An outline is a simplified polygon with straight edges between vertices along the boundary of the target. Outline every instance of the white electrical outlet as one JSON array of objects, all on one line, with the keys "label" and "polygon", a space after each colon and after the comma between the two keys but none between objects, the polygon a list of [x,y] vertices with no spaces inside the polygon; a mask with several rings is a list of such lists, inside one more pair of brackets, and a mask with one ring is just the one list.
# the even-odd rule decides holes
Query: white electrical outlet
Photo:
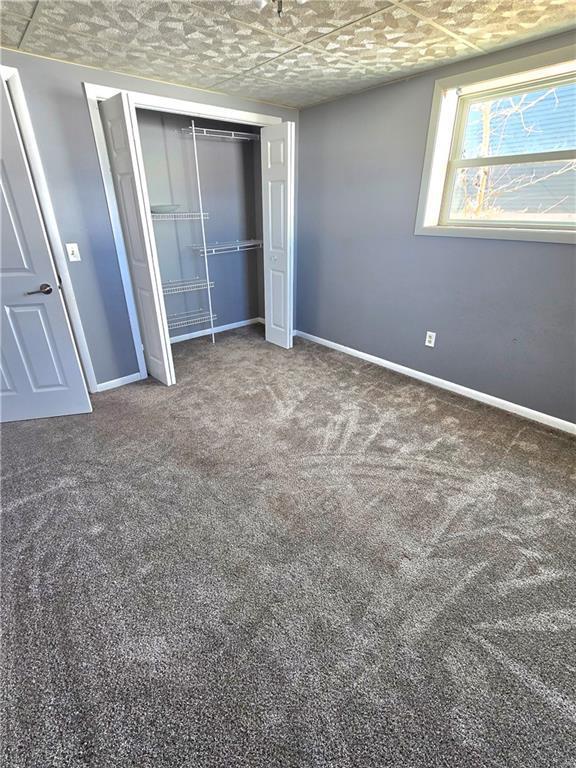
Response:
[{"label": "white electrical outlet", "polygon": [[66,243],[66,249],[68,257],[70,262],[77,262],[81,261],[81,258],[78,243]]},{"label": "white electrical outlet", "polygon": [[433,347],[435,346],[436,336],[436,332],[430,331],[426,331],[425,344],[425,345],[429,347]]}]

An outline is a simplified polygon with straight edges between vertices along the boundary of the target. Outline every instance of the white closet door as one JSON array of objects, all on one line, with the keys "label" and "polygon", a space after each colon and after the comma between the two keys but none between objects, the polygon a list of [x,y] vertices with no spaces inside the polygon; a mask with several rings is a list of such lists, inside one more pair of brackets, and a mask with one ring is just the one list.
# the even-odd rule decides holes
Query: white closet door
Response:
[{"label": "white closet door", "polygon": [[146,188],[135,111],[127,93],[120,93],[101,103],[100,109],[120,216],[144,347],[144,355],[149,374],[167,385],[175,384],[175,376],[157,256]]},{"label": "white closet door", "polygon": [[293,261],[294,239],[294,123],[287,122],[273,126],[263,127],[261,133],[264,269],[265,277],[265,318],[266,340],[285,348],[291,348],[293,344]]},{"label": "white closet door", "polygon": [[91,406],[54,266],[51,252],[22,139],[10,96],[4,81],[0,82],[1,96],[0,207],[1,211],[0,288],[2,309],[1,323],[0,404],[2,422],[91,412]]}]

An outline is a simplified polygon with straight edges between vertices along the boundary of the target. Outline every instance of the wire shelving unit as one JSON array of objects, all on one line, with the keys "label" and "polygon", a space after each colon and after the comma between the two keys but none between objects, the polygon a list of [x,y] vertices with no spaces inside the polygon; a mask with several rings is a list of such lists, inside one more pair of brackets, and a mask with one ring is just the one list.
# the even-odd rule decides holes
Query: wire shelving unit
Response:
[{"label": "wire shelving unit", "polygon": [[[263,244],[261,240],[252,240],[242,240],[208,244],[206,246],[206,255],[210,256],[224,253],[261,249]],[[203,246],[194,244],[193,248],[203,253]]]},{"label": "wire shelving unit", "polygon": [[194,280],[181,280],[169,281],[163,284],[163,291],[164,295],[171,295],[194,291],[204,290],[214,287],[214,282],[209,282],[204,279],[196,279]]},{"label": "wire shelving unit", "polygon": [[184,136],[192,136],[209,139],[247,142],[260,140],[259,134],[241,131],[214,129],[189,126],[191,127],[181,128],[180,131]]},{"label": "wire shelving unit", "polygon": [[168,327],[169,330],[173,330],[186,327],[208,323],[213,327],[213,322],[217,317],[217,315],[206,311],[205,309],[200,309],[187,312],[176,313],[167,317]]},{"label": "wire shelving unit", "polygon": [[202,211],[189,211],[187,212],[155,213],[151,212],[151,217],[153,221],[204,221],[209,219],[209,214]]}]

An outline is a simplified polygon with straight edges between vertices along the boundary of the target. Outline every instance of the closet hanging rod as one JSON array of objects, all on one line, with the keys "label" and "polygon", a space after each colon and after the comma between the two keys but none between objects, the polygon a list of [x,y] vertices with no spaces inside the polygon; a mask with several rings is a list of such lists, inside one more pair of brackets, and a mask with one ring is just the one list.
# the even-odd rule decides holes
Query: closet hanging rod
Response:
[{"label": "closet hanging rod", "polygon": [[169,281],[163,284],[163,295],[169,295],[178,294],[191,291],[203,290],[214,287],[214,282],[208,282],[202,279],[197,279],[195,280],[183,280]]},{"label": "closet hanging rod", "polygon": [[168,329],[172,330],[192,325],[197,325],[210,322],[216,319],[217,315],[201,310],[204,314],[199,314],[199,311],[180,313],[168,316],[167,321]]},{"label": "closet hanging rod", "polygon": [[202,128],[198,127],[195,128],[187,127],[179,129],[184,136],[191,136],[195,134],[198,137],[212,139],[218,139],[232,141],[259,141],[260,138],[258,134],[239,131]]},{"label": "closet hanging rod", "polygon": [[151,217],[153,221],[169,221],[192,220],[209,220],[209,213],[201,212],[194,212],[190,211],[188,212],[156,213],[151,213]]},{"label": "closet hanging rod", "polygon": [[[259,240],[247,240],[243,241],[235,241],[220,243],[215,243],[211,245],[207,245],[206,250],[206,255],[216,255],[221,253],[236,252],[262,248],[263,243]],[[197,245],[192,247],[197,250],[203,252],[203,246]]]}]

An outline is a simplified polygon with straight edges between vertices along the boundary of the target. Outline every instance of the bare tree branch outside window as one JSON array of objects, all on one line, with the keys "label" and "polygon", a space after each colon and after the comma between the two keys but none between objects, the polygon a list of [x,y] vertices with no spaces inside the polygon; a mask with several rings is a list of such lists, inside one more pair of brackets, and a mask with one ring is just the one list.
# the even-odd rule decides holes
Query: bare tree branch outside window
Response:
[{"label": "bare tree branch outside window", "polygon": [[[459,168],[456,173],[451,209],[451,217],[473,220],[494,220],[568,222],[576,222],[576,152],[573,158],[556,159],[553,155],[554,151],[576,150],[576,85],[569,83],[561,86],[529,92],[490,98],[470,104],[465,129],[462,159],[486,159],[486,165]],[[514,155],[525,155],[519,162],[491,163],[491,158],[506,157]],[[526,161],[526,154],[550,153],[545,162]]]}]

